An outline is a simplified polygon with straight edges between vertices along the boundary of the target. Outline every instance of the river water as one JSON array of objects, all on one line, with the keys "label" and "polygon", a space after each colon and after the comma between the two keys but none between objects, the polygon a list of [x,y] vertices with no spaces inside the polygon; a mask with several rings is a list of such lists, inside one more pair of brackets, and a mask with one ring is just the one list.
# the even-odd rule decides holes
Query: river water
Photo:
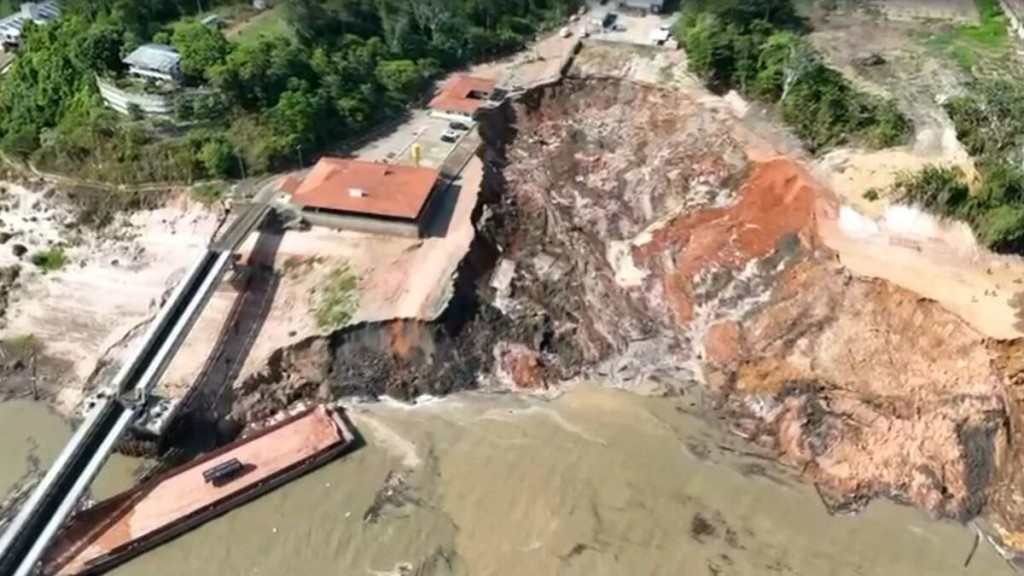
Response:
[{"label": "river water", "polygon": [[[690,413],[694,405],[686,398],[652,398],[595,387],[580,387],[553,399],[464,394],[411,407],[387,402],[353,407],[349,413],[367,442],[366,447],[218,519],[113,571],[120,576],[223,575],[569,575],[681,574],[694,575],[850,575],[971,574],[996,576],[1013,573],[984,542],[967,569],[962,568],[975,536],[959,525],[935,522],[915,510],[877,501],[858,517],[830,517],[811,488],[792,481],[785,470],[748,452],[749,447],[720,433]],[[53,455],[66,430],[54,416],[35,404],[0,404],[0,455],[4,460],[2,482],[12,482],[10,461],[24,462],[29,437],[36,437],[40,457]],[[119,458],[101,478],[111,488],[129,480],[132,462]]]},{"label": "river water", "polygon": [[[69,426],[56,414],[43,404],[26,400],[0,402],[0,498],[19,483],[33,467],[38,466],[44,469],[54,460],[71,434]],[[107,463],[93,484],[91,493],[94,498],[104,498],[115,494],[131,485],[138,469],[147,463],[115,454]]]}]

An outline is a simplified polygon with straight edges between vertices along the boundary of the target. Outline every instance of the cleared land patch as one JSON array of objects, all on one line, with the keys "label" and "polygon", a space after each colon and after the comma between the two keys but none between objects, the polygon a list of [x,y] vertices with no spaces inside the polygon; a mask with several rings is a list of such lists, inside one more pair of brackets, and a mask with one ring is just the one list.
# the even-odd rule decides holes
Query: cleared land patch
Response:
[{"label": "cleared land patch", "polygon": [[283,11],[279,6],[265,11],[249,15],[237,10],[225,32],[225,36],[230,40],[239,43],[252,43],[263,37],[290,37],[294,33],[285,19]]},{"label": "cleared land patch", "polygon": [[1005,59],[1011,56],[1012,45],[1007,33],[1008,22],[997,0],[976,0],[979,16],[976,23],[967,23],[945,24],[943,30],[927,35],[925,42],[926,46],[946,52],[964,71],[979,74],[999,71],[1004,72]]}]

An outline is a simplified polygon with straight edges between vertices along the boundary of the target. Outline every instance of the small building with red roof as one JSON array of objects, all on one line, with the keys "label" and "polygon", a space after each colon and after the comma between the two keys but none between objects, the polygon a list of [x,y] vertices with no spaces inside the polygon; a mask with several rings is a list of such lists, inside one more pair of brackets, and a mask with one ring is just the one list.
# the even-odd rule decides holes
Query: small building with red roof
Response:
[{"label": "small building with red roof", "polygon": [[422,231],[422,224],[439,177],[438,171],[434,169],[329,157],[324,157],[319,160],[304,178],[288,177],[282,181],[281,188],[291,194],[291,202],[309,223],[328,227],[402,236],[419,236]]},{"label": "small building with red roof", "polygon": [[497,80],[460,74],[454,76],[442,85],[439,93],[429,102],[428,107],[433,111],[440,113],[472,118],[474,114],[489,98],[497,86]]}]

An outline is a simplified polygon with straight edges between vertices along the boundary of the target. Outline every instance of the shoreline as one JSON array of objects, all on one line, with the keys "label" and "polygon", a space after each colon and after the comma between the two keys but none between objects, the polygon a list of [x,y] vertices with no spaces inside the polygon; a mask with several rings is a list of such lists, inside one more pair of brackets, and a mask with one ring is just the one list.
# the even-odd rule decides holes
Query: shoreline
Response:
[{"label": "shoreline", "polygon": [[[641,282],[641,288],[658,289],[657,298],[664,298],[662,302],[643,302],[644,296],[637,298],[637,301],[612,302],[604,299],[606,306],[619,306],[608,311],[596,311],[597,317],[586,319],[592,324],[600,324],[600,328],[584,326],[582,329],[591,331],[583,335],[584,342],[567,342],[569,337],[546,325],[514,324],[504,330],[512,330],[514,345],[502,347],[498,358],[493,358],[489,367],[495,370],[496,380],[500,381],[504,378],[514,388],[531,386],[547,386],[565,377],[579,376],[569,371],[576,360],[593,364],[609,360],[616,361],[639,359],[641,365],[645,355],[653,354],[651,351],[639,351],[627,348],[627,353],[609,356],[609,349],[615,349],[615,346],[607,342],[610,339],[616,344],[625,344],[633,341],[627,333],[630,330],[644,330],[644,321],[634,321],[633,316],[640,318],[633,308],[647,305],[649,315],[657,322],[662,322],[681,333],[692,337],[688,343],[694,346],[691,352],[696,352],[698,348],[703,357],[694,357],[701,361],[697,366],[703,365],[702,374],[689,367],[666,367],[667,373],[678,375],[685,374],[690,370],[690,377],[706,377],[706,389],[702,391],[711,395],[738,392],[738,400],[744,403],[747,399],[744,394],[778,394],[782,398],[774,407],[775,415],[761,414],[747,406],[742,411],[754,414],[754,417],[772,421],[772,426],[780,422],[779,427],[796,426],[796,436],[783,439],[781,437],[784,430],[770,430],[766,441],[779,442],[778,447],[796,457],[797,461],[808,458],[806,446],[797,445],[804,441],[801,418],[807,418],[808,403],[815,399],[807,390],[793,390],[791,398],[785,397],[791,394],[783,389],[781,379],[819,376],[813,371],[801,371],[802,367],[787,366],[782,362],[776,364],[766,363],[762,367],[764,371],[751,370],[751,363],[762,360],[755,356],[743,356],[751,351],[743,351],[744,346],[749,346],[748,340],[756,340],[761,335],[741,331],[734,323],[725,322],[714,316],[701,319],[694,316],[701,313],[700,306],[724,305],[708,286],[698,286],[695,279],[705,266],[724,264],[725,270],[746,263],[746,260],[726,263],[715,261],[719,254],[707,255],[694,254],[689,260],[688,255],[670,265],[659,262],[660,252],[668,246],[685,253],[693,244],[689,236],[680,236],[690,224],[708,226],[709,234],[717,234],[715,227],[732,225],[736,222],[758,222],[766,215],[758,211],[741,213],[734,216],[730,205],[725,211],[715,212],[715,219],[711,219],[712,209],[699,205],[670,222],[670,224],[651,233],[643,231],[653,238],[653,242],[636,242],[629,249],[629,258],[634,266],[640,265],[650,277]],[[361,343],[367,340],[377,340],[378,343],[373,345],[384,348],[376,358],[391,359],[386,361],[393,363],[384,369],[394,378],[405,378],[398,382],[409,382],[412,379],[433,385],[431,382],[439,380],[445,373],[425,370],[422,374],[417,374],[417,379],[401,375],[401,372],[410,370],[416,362],[422,362],[424,357],[434,361],[434,355],[421,356],[428,348],[436,349],[440,343],[441,347],[452,345],[460,358],[467,343],[452,344],[443,339],[445,336],[441,327],[445,321],[420,323],[395,320],[380,323],[354,324],[348,328],[354,335],[346,341],[338,332],[322,336],[305,336],[318,342],[306,342],[306,340],[273,348],[273,351],[255,362],[262,363],[265,358],[268,364],[274,363],[274,358],[278,359],[269,374],[261,374],[263,367],[258,367],[249,378],[241,378],[237,391],[240,396],[270,394],[265,391],[270,387],[268,384],[281,384],[281,379],[286,380],[293,393],[314,396],[324,394],[324,387],[331,382],[326,377],[317,378],[317,370],[323,370],[326,375],[336,368],[340,349],[353,349],[353,351],[362,351],[365,347]],[[558,258],[569,258],[570,262],[572,249],[587,246],[576,231],[565,235],[566,239],[544,238],[543,236],[531,236],[528,230],[532,222],[528,221],[529,214],[514,211],[519,207],[506,208],[505,213],[499,215],[511,219],[526,219],[523,222],[513,222],[513,230],[501,230],[499,224],[483,222],[484,238],[481,239],[474,235],[471,242],[493,243],[498,246],[508,248],[500,251],[506,257],[518,259],[517,274],[534,274],[520,278],[519,282],[536,280],[535,285],[539,291],[545,282],[551,281],[553,263],[546,267],[539,264],[543,256],[553,257],[557,265]],[[799,240],[800,248],[813,255],[816,240],[821,240],[827,247],[836,248],[828,243],[838,237],[816,238],[821,229],[806,229],[807,221],[795,220],[779,233],[777,238],[771,237],[772,243],[766,244],[765,250],[754,255],[740,251],[739,257],[755,262],[773,257],[778,244],[791,235]],[[760,288],[756,298],[751,300],[753,312],[759,306],[766,303],[756,299],[764,297],[771,298],[773,282],[779,281],[779,284],[795,284],[798,287],[811,285],[806,279],[833,282],[832,277],[813,267],[817,264],[813,262],[799,272],[810,271],[805,278],[795,275],[781,280],[774,278]],[[556,324],[560,322],[567,325],[569,322],[566,318],[573,312],[570,307],[564,310],[552,310],[551,294],[530,293],[530,289],[518,289],[526,293],[526,299],[540,298],[538,301],[548,302],[548,306],[534,304],[534,308],[548,309],[543,313],[549,317],[548,324]],[[869,296],[891,298],[898,303],[911,300],[897,290],[892,290],[887,284],[872,284],[868,282],[859,282],[858,289],[866,290]],[[814,220],[814,224],[835,225],[839,215],[813,219],[819,216],[813,212],[828,203],[828,198],[812,197],[810,208],[802,204],[800,217]],[[507,178],[506,166],[500,167],[484,165],[484,188],[502,186],[502,182],[490,181],[488,184],[485,179],[500,177]],[[460,258],[460,270],[464,264],[471,267],[482,265],[481,269],[467,276],[479,277],[481,279],[489,275],[490,266],[485,262],[467,262],[473,258]],[[565,302],[565,306],[577,306],[580,310],[589,301],[602,301],[597,299],[602,294],[612,293],[612,284],[607,284],[607,292],[584,294],[584,301]],[[610,97],[620,97],[622,94],[617,92],[629,92],[632,88],[602,88],[594,81],[598,95],[604,94]],[[518,179],[512,186],[523,188],[529,184],[527,168],[519,168],[520,171],[513,176]],[[267,407],[260,410],[270,410],[282,403],[287,408],[288,394],[283,399],[272,395],[263,399],[268,401]],[[551,348],[545,349],[544,346],[528,343],[540,334],[542,343],[546,338],[554,342],[555,352]],[[295,368],[311,358],[321,359],[314,364],[315,371],[300,371]],[[485,316],[472,319],[472,323],[481,325],[499,321],[500,316]],[[507,335],[499,330],[479,328],[490,335],[486,337],[497,337],[504,342]],[[555,248],[556,257],[543,250],[535,254],[528,251],[528,247],[538,245],[545,249]],[[709,377],[707,366],[714,363],[728,368]],[[599,316],[607,313],[619,313],[618,322],[629,326],[614,326],[609,318]],[[414,351],[405,355],[395,354],[396,343],[404,342],[402,345]],[[846,405],[849,411],[846,415],[871,412],[858,412],[858,410],[867,410],[863,406],[850,404]],[[612,385],[632,379],[616,371],[611,382]],[[712,166],[717,175],[728,175],[731,166]],[[541,94],[557,93],[561,87],[544,88],[534,100],[542,100]],[[509,201],[505,196],[509,192],[491,189],[498,201]],[[326,347],[327,349],[314,349],[308,356],[301,356],[309,351],[302,351],[301,346],[308,348],[314,344]],[[915,421],[898,413],[892,417],[892,422]],[[730,286],[743,279],[732,273],[725,285]],[[849,292],[839,287],[839,284],[829,284],[838,291],[833,293],[845,297]],[[848,399],[839,395],[826,399],[829,402],[846,402]],[[243,419],[251,418],[254,411],[251,406],[242,412]],[[474,214],[484,211],[485,200],[474,206]],[[737,421],[739,424],[750,424],[751,416],[742,416]],[[473,340],[483,340],[487,345],[493,342],[481,337],[480,334],[471,334]],[[525,249],[511,249],[515,241],[527,246]],[[720,246],[721,251],[731,250],[735,247],[727,243]],[[542,105],[541,102],[530,102],[519,109]],[[635,380],[645,380],[644,372],[638,371]],[[869,248],[854,246],[860,253],[870,252]],[[484,386],[494,390],[503,387],[492,383]],[[629,293],[629,286],[621,286],[614,289]],[[852,493],[859,495],[864,489],[857,485]],[[926,258],[923,264],[926,268],[935,262]],[[778,354],[778,351],[765,352],[767,348],[760,350],[769,356]],[[525,234],[526,243],[516,236],[519,232]],[[559,138],[558,132],[556,129],[548,137]],[[902,471],[894,472],[894,478],[901,478]],[[950,384],[957,391],[961,382]],[[865,398],[874,393],[874,390],[864,392]],[[813,455],[810,461],[816,462],[820,455]],[[694,115],[703,113],[703,109],[695,109]],[[586,263],[600,260],[596,256],[591,260],[584,260]],[[849,394],[857,395],[854,384],[848,384],[855,391]],[[948,423],[945,419],[938,423],[941,427]],[[774,329],[770,326],[761,326],[766,331]],[[465,381],[476,381],[478,374]],[[771,385],[764,383],[767,379],[776,382]],[[424,330],[432,331],[429,336],[423,335]],[[552,322],[550,316],[562,316]],[[680,336],[671,334],[666,337],[670,339]],[[925,461],[942,459],[925,457]],[[526,101],[535,96],[527,93]],[[542,148],[536,149],[538,154],[544,153]],[[547,246],[546,242],[554,242],[554,246]],[[611,332],[610,338],[601,332]],[[969,336],[964,342],[974,342]],[[840,262],[843,258],[843,251],[840,250]],[[565,338],[565,342],[560,342],[557,337]],[[489,206],[496,206],[493,198]],[[635,222],[629,222],[630,227],[635,227]],[[655,334],[655,339],[666,334]],[[921,490],[932,490],[928,485]],[[629,80],[615,80],[616,82],[629,82]],[[561,231],[554,231],[552,234],[558,235]],[[748,370],[744,375],[740,368]],[[856,398],[849,402],[861,402]],[[780,438],[768,438],[772,434]],[[723,176],[721,182],[729,181]],[[663,304],[658,309],[655,303]],[[476,220],[472,228],[477,229]],[[834,230],[825,234],[836,234]],[[477,286],[466,286],[477,290]],[[334,390],[329,390],[328,394],[334,394]],[[686,220],[692,214],[694,219]],[[473,345],[479,348],[479,341]],[[939,465],[952,462],[938,462]],[[488,190],[481,194],[486,197]],[[751,388],[743,388],[747,383]],[[920,251],[914,251],[915,254],[922,254]],[[467,251],[474,252],[470,246]],[[524,267],[528,273],[521,272]],[[670,303],[666,311],[666,302]],[[915,436],[916,430],[910,430]],[[729,307],[729,314],[734,314]],[[462,275],[456,274],[458,280]],[[778,167],[769,163],[763,164]],[[515,227],[523,227],[517,231]],[[848,394],[849,390],[841,391]],[[489,224],[492,230],[487,230]],[[872,303],[874,300],[864,300]],[[291,354],[294,356],[285,360]],[[782,418],[774,421],[772,418]],[[813,256],[806,256],[813,260]]]}]

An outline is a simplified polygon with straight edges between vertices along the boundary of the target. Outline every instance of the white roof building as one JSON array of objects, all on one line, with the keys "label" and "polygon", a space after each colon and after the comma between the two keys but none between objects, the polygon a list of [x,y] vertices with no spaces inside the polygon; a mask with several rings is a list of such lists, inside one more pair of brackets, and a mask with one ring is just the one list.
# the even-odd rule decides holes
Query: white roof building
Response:
[{"label": "white roof building", "polygon": [[20,41],[23,24],[30,20],[38,24],[44,24],[60,16],[60,7],[57,0],[46,0],[41,2],[30,2],[22,3],[19,11],[4,18],[0,19],[0,43],[17,45]]},{"label": "white roof building", "polygon": [[129,66],[129,73],[136,76],[172,82],[177,80],[180,75],[180,66],[181,56],[174,48],[165,44],[149,43],[140,46],[124,58],[123,62]]},{"label": "white roof building", "polygon": [[652,14],[660,14],[663,12],[664,4],[664,0],[619,0],[619,5],[623,7],[630,8],[637,10],[643,10]]},{"label": "white roof building", "polygon": [[659,29],[651,31],[649,38],[653,44],[660,45],[664,44],[671,36],[671,31],[668,29]]},{"label": "white roof building", "polygon": [[221,16],[217,14],[210,14],[201,19],[201,23],[208,26],[219,28],[223,26],[227,23],[225,19]]}]

